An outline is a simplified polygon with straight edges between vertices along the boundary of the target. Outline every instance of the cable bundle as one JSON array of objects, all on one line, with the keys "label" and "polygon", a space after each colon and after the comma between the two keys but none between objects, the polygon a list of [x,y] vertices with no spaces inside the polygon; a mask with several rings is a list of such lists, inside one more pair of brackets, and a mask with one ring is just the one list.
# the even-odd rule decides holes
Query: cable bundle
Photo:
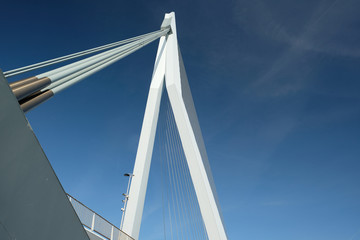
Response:
[{"label": "cable bundle", "polygon": [[95,55],[55,69],[35,76],[10,83],[10,86],[14,94],[18,100],[23,111],[26,112],[47,100],[59,92],[95,73],[123,58],[143,47],[169,32],[169,28],[161,29],[161,30],[113,43],[72,54],[57,58],[34,64],[16,69],[4,72],[5,77],[9,77],[47,66],[66,61],[75,58],[101,51],[104,50],[111,49]]},{"label": "cable bundle", "polygon": [[162,198],[164,229],[164,239],[192,239],[207,240],[208,238],[200,211],[199,205],[190,174],[186,158],[183,149],[171,106],[165,90],[161,106],[158,127],[158,137],[157,141],[161,161],[162,171]]}]

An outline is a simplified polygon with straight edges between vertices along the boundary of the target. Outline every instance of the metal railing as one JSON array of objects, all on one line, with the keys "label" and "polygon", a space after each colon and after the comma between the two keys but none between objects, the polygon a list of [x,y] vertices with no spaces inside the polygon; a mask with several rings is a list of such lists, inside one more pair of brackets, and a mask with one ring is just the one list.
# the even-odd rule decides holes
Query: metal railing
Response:
[{"label": "metal railing", "polygon": [[135,240],[128,235],[112,224],[104,218],[92,210],[70,195],[68,194],[69,201],[70,201],[81,222],[88,231],[93,232],[101,236],[106,239],[113,240]]}]

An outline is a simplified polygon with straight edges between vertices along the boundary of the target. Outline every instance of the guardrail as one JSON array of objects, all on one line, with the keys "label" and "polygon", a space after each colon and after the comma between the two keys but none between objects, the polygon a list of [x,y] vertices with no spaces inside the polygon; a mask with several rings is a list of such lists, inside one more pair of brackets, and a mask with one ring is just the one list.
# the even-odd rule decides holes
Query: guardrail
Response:
[{"label": "guardrail", "polygon": [[81,222],[88,231],[96,233],[106,239],[113,240],[135,240],[128,235],[112,224],[104,218],[92,210],[70,195],[68,194],[69,201],[70,201]]}]

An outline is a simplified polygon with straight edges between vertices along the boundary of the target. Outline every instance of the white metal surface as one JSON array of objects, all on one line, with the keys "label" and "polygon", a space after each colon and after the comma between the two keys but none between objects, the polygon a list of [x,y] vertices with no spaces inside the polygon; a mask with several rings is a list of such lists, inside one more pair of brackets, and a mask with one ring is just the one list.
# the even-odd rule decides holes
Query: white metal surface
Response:
[{"label": "white metal surface", "polygon": [[161,91],[163,87],[164,72],[165,76],[166,87],[177,126],[195,190],[206,229],[210,240],[227,240],[214,183],[201,133],[185,71],[178,45],[177,40],[175,17],[175,13],[165,14],[164,23],[170,24],[172,33],[168,35],[166,45],[162,45],[165,37],[161,37],[156,61],[160,64],[155,64],[153,77],[146,107],[135,163],[133,181],[130,190],[128,208],[125,215],[124,226],[124,231],[138,240],[139,234],[148,178],[157,123],[161,97]]},{"label": "white metal surface", "polygon": [[166,66],[165,77],[166,87],[180,137],[188,165],[190,173],[206,229],[210,240],[226,240],[227,238],[221,215],[214,183],[208,159],[196,113],[191,94],[185,70],[180,53],[177,41],[177,36],[175,18],[175,14],[171,12],[171,27],[173,34],[169,35],[167,47]]},{"label": "white metal surface", "polygon": [[160,102],[162,94],[164,82],[165,68],[166,45],[167,43],[166,38],[164,35],[160,40],[155,63],[154,70],[151,83],[148,97],[143,122],[139,142],[134,168],[132,181],[129,194],[129,198],[126,211],[122,230],[131,236],[135,239],[138,239],[144,204],[147,186],[150,167],[158,118],[159,114]]}]

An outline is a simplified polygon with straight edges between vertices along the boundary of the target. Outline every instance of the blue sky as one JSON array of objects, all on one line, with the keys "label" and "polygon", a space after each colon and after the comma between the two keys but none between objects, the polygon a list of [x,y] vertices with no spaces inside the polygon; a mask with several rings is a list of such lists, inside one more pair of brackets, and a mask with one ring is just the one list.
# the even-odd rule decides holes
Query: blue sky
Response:
[{"label": "blue sky", "polygon": [[[123,1],[14,1],[1,4],[0,26],[3,34],[0,43],[0,68],[4,71],[145,33],[158,29],[166,12],[176,11],[178,38],[215,180],[229,239],[268,240],[360,240],[360,66],[360,18],[358,14],[360,2],[355,0],[331,1],[260,1]],[[154,42],[146,47],[56,96],[26,115],[66,191],[117,225],[120,224],[121,193],[126,190],[127,179],[121,175],[132,170],[157,46]],[[161,202],[156,198],[160,185],[155,162],[150,175],[149,192],[145,208],[141,236],[145,239],[161,239],[162,223],[154,221],[161,209]],[[31,76],[47,69],[22,76]]]}]

